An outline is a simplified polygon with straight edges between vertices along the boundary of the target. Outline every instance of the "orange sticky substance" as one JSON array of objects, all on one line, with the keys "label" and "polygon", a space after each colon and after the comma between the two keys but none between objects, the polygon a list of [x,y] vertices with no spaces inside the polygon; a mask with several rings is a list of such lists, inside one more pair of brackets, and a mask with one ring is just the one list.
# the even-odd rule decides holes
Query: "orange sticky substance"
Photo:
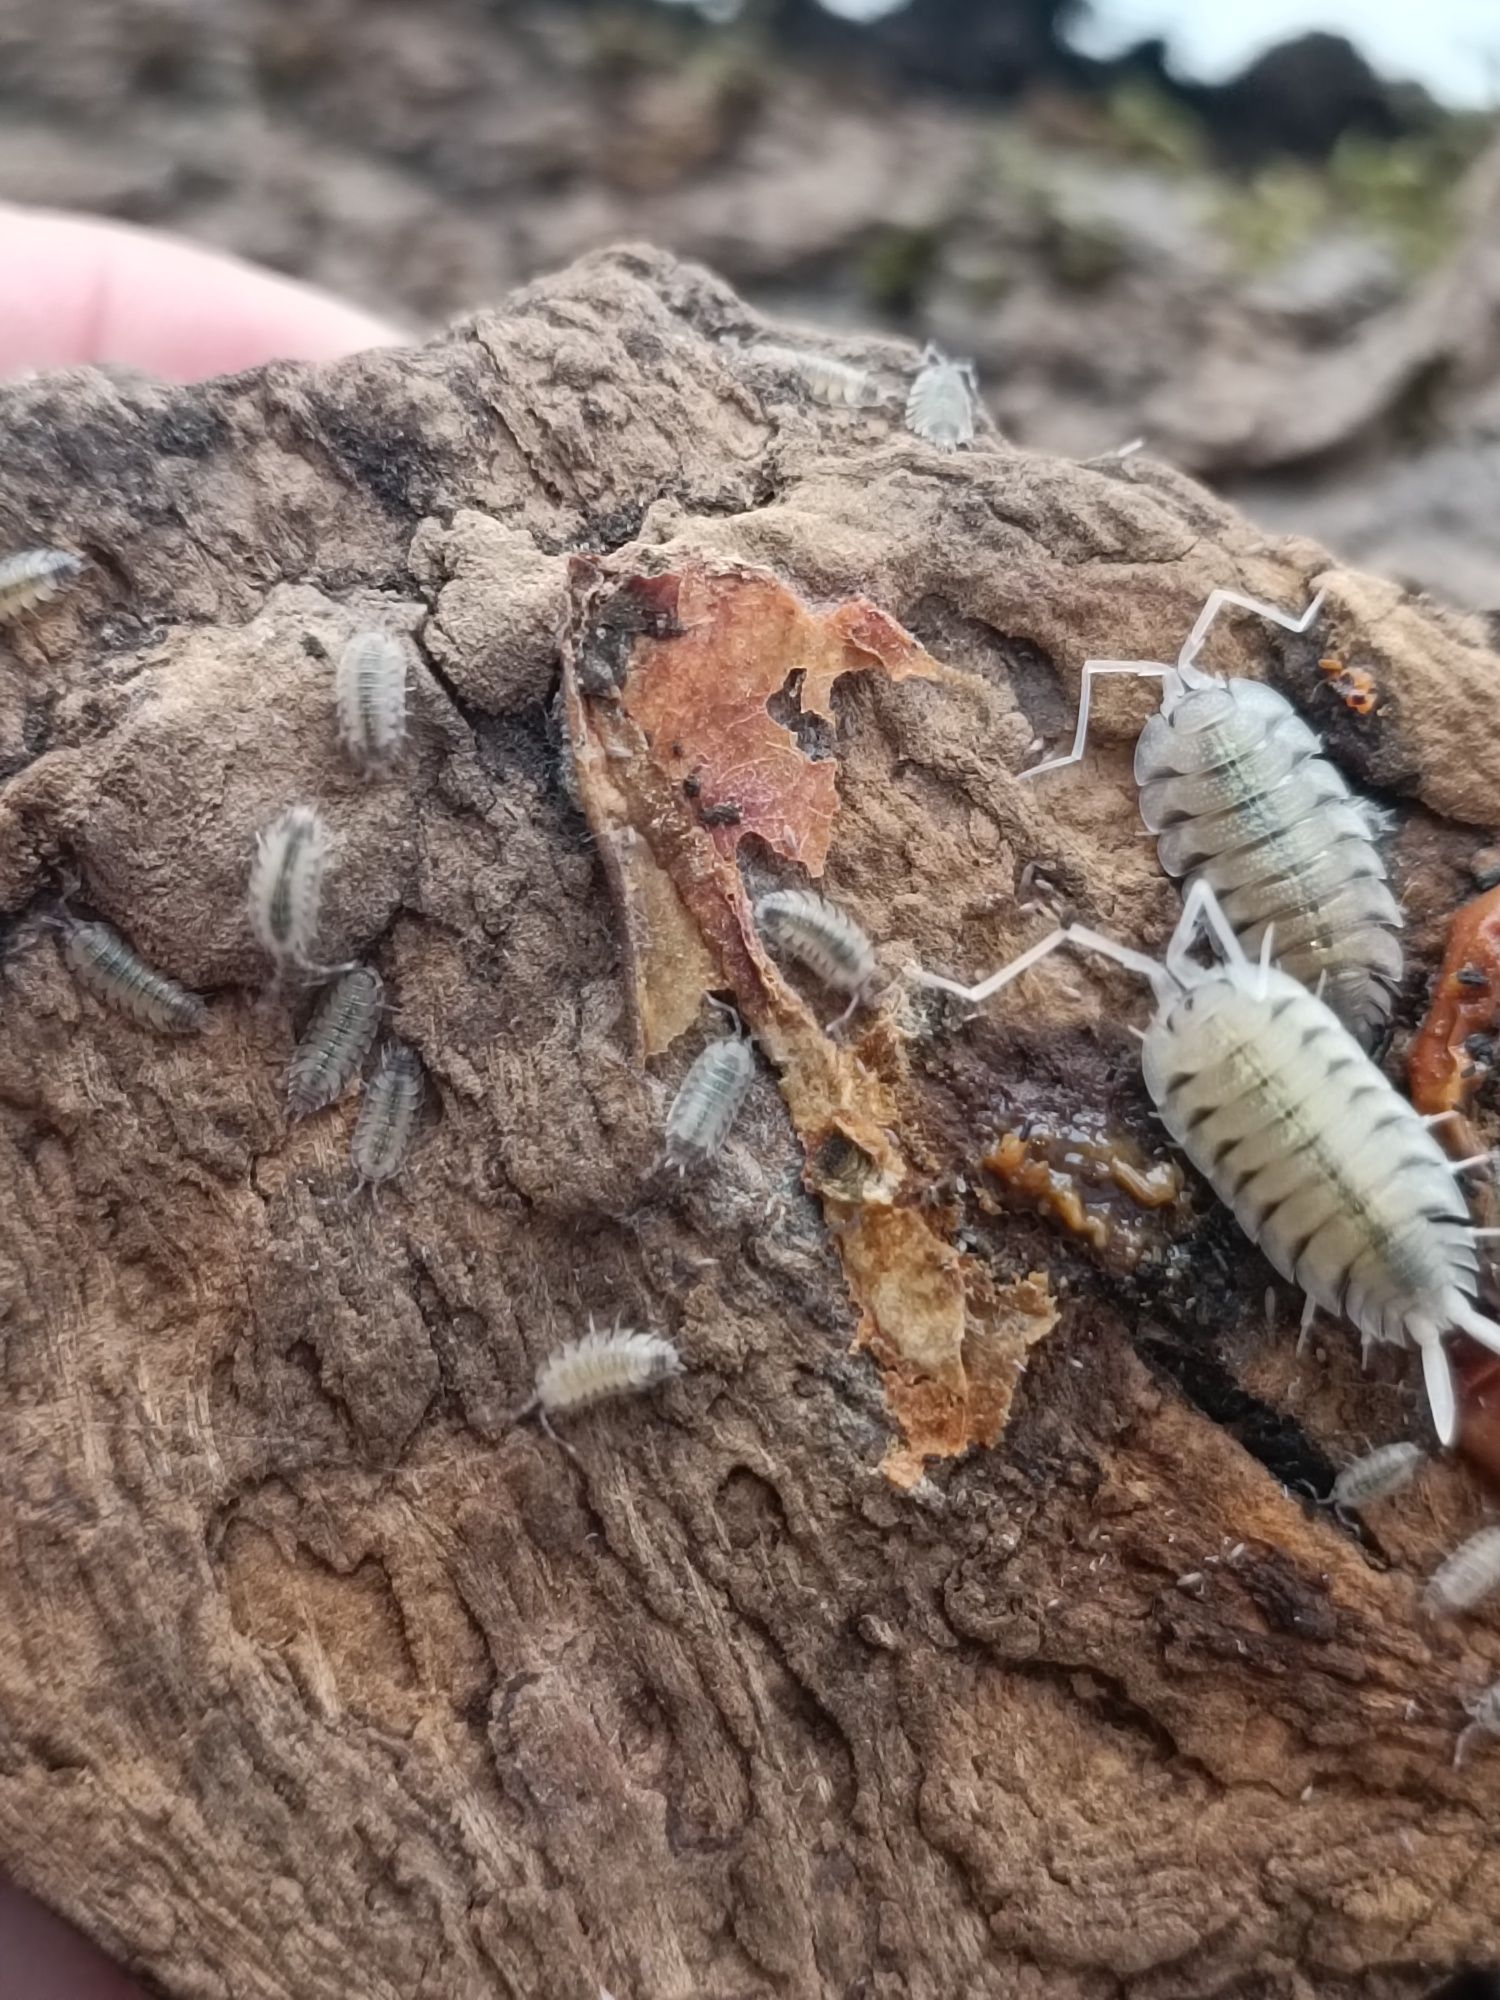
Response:
[{"label": "orange sticky substance", "polygon": [[1171,1205],[1182,1192],[1182,1171],[1167,1159],[1149,1165],[1132,1158],[1121,1139],[1036,1128],[1025,1135],[1006,1131],[980,1163],[1010,1190],[1055,1219],[1068,1232],[1083,1237],[1095,1251],[1130,1269],[1138,1262],[1146,1245],[1132,1220],[1108,1200],[1107,1183],[1127,1196],[1137,1208],[1149,1210]]},{"label": "orange sticky substance", "polygon": [[[1493,1032],[1500,1009],[1500,886],[1460,908],[1453,919],[1445,955],[1429,1010],[1413,1043],[1408,1060],[1408,1075],[1413,1105],[1424,1114],[1466,1109],[1486,1071],[1465,1050],[1469,1036]],[[1466,983],[1459,975],[1472,967],[1486,976],[1484,985]]]}]

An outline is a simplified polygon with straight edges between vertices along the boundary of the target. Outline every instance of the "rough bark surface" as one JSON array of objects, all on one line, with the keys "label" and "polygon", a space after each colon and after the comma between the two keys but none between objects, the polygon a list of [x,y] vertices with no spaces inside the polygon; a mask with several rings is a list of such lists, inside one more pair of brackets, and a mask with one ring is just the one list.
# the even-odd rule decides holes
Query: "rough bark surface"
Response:
[{"label": "rough bark surface", "polygon": [[[1294,1358],[1295,1305],[1199,1186],[1158,1210],[1109,1194],[1082,1235],[1058,1227],[1074,1209],[980,1163],[1024,1124],[1160,1161],[1126,1027],[1144,1004],[1128,980],[1056,960],[976,1022],[921,1015],[901,998],[906,961],[977,974],[1039,933],[1027,897],[1055,892],[1098,926],[1155,947],[1176,906],[1137,819],[1129,756],[1151,687],[1107,684],[1087,764],[1049,787],[1015,783],[1032,737],[1064,730],[1085,656],[1169,657],[1215,585],[1297,606],[1325,587],[1327,618],[1305,641],[1227,620],[1214,664],[1275,678],[1397,815],[1393,864],[1411,916],[1408,1027],[1472,851],[1500,816],[1495,660],[1484,629],[1255,529],[1182,476],[1146,460],[1086,466],[981,444],[946,458],[904,433],[898,409],[819,411],[723,342],[759,325],[716,280],[647,251],[596,256],[422,349],[175,389],[83,371],[0,393],[5,543],[61,542],[91,558],[74,592],[7,632],[0,662],[0,903],[10,919],[0,1034],[0,1864],[173,1995],[275,2000],[755,1996],[1405,1996],[1494,1946],[1500,1756],[1449,1767],[1460,1702],[1500,1671],[1494,1620],[1432,1628],[1416,1608],[1424,1570],[1482,1507],[1472,1474],[1445,1466],[1355,1537],[1283,1486],[1422,1422],[1419,1385],[1396,1354],[1362,1377],[1353,1338],[1334,1328]],[[702,898],[802,878],[758,831],[734,843],[632,758],[628,715],[576,685],[581,612],[634,577],[740,575],[763,567],[816,615],[860,599],[913,634],[940,672],[818,671],[816,698],[771,713],[838,770],[824,887],[877,938],[888,989],[817,1072],[887,1118],[882,1186],[851,1195],[827,1146],[809,1155],[807,1050],[828,997],[733,953]],[[377,963],[435,1087],[406,1173],[377,1197],[350,1198],[351,1102],[289,1128],[280,1080],[306,1000],[269,1003],[243,900],[255,830],[296,801],[317,802],[337,833],[326,940]],[[646,848],[763,1047],[748,1109],[719,1162],[679,1185],[658,1172],[662,1113],[707,1021],[644,1061],[620,844]],[[594,1316],[653,1323],[682,1347],[690,1373],[653,1399],[576,1420],[577,1463],[509,1416],[542,1358]],[[372,613],[420,634],[418,729],[399,774],[366,784],[339,757],[325,653]],[[43,920],[70,873],[75,901],[213,1001],[203,1038],[163,1041],[78,991]],[[964,1337],[927,1375],[848,1218],[868,1198],[964,1272]],[[923,1430],[929,1378],[974,1413],[999,1296],[1051,1299],[991,1449]],[[583,761],[581,818],[558,774],[559,634],[568,629]],[[1318,655],[1357,657],[1382,690],[1373,718],[1342,709]],[[912,357],[892,342],[849,343],[894,389]]]}]

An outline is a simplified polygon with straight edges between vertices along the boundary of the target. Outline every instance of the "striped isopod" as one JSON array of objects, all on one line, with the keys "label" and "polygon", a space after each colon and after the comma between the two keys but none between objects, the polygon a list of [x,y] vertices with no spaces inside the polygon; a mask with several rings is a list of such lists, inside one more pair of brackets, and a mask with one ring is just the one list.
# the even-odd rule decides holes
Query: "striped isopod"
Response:
[{"label": "striped isopod", "polygon": [[[1448,1445],[1458,1429],[1455,1396],[1443,1340],[1459,1331],[1500,1352],[1500,1328],[1476,1307],[1479,1237],[1454,1180],[1463,1166],[1442,1153],[1424,1120],[1397,1092],[1327,1006],[1286,972],[1246,957],[1210,886],[1200,879],[1190,887],[1163,964],[1080,926],[1058,930],[973,989],[919,971],[917,981],[980,1002],[1064,942],[1106,955],[1151,981],[1157,1007],[1142,1042],[1143,1080],[1164,1125],[1273,1264],[1307,1294],[1307,1319],[1317,1307],[1348,1318],[1369,1341],[1419,1347],[1437,1436]],[[1222,952],[1222,962],[1203,968],[1190,955],[1201,927]]]},{"label": "striped isopod", "polygon": [[310,1115],[334,1102],[361,1066],[377,1032],[384,998],[383,981],[372,968],[358,966],[343,974],[324,995],[289,1064],[286,1080],[289,1115],[295,1119]]},{"label": "striped isopod", "polygon": [[1429,1457],[1426,1451],[1414,1442],[1402,1441],[1379,1447],[1340,1469],[1327,1500],[1334,1509],[1356,1512],[1378,1500],[1392,1496],[1411,1482]]},{"label": "striped isopod", "polygon": [[249,907],[253,929],[264,950],[277,962],[278,974],[289,963],[306,969],[316,937],[323,879],[331,838],[324,822],[313,808],[298,806],[288,809],[258,835],[249,881]]},{"label": "striped isopod", "polygon": [[665,1163],[683,1173],[706,1162],[722,1148],[753,1079],[754,1061],[750,1041],[740,1035],[716,1039],[705,1046],[688,1069],[670,1107],[665,1127]]},{"label": "striped isopod", "polygon": [[366,1087],[351,1143],[351,1158],[360,1185],[383,1182],[393,1177],[400,1169],[413,1138],[422,1103],[424,1078],[421,1063],[413,1049],[394,1043],[385,1049],[375,1075]]},{"label": "striped isopod", "polygon": [[975,401],[977,382],[972,363],[949,360],[930,342],[922,354],[920,369],[907,398],[905,413],[906,427],[918,437],[945,450],[972,442],[975,430]]},{"label": "striped isopod", "polygon": [[834,407],[871,407],[884,400],[880,387],[867,371],[829,355],[772,343],[759,343],[749,350],[749,359],[797,376],[815,402]]},{"label": "striped isopod", "polygon": [[69,920],[64,923],[63,954],[79,981],[111,1009],[165,1033],[199,1032],[208,1018],[205,1000],[146,963],[117,932],[104,922]]},{"label": "striped isopod", "polygon": [[1174,665],[1142,661],[1087,661],[1082,670],[1079,714],[1072,748],[1019,774],[1026,779],[1075,762],[1083,755],[1093,682],[1100,675],[1163,676],[1162,705],[1138,738],[1134,761],[1142,818],[1157,838],[1160,864],[1187,889],[1200,880],[1213,887],[1225,917],[1248,955],[1253,957],[1273,924],[1279,965],[1307,985],[1315,986],[1352,1034],[1368,1047],[1385,1025],[1402,971],[1401,916],[1374,838],[1381,828],[1376,810],[1353,794],[1340,772],[1323,756],[1320,740],[1279,693],[1259,681],[1219,678],[1195,664],[1209,627],[1225,605],[1251,610],[1293,633],[1307,631],[1322,602],[1321,592],[1298,619],[1236,591],[1216,590],[1206,603]]},{"label": "striped isopod", "polygon": [[335,676],[336,709],[340,738],[351,761],[366,775],[373,775],[396,760],[405,744],[407,728],[407,652],[401,640],[384,630],[368,629],[355,632],[341,653]]},{"label": "striped isopod", "polygon": [[14,553],[0,559],[0,623],[10,622],[51,598],[84,568],[83,559],[69,552],[48,548],[37,548]]},{"label": "striped isopod", "polygon": [[1439,1614],[1450,1614],[1469,1609],[1493,1593],[1500,1585],[1500,1527],[1489,1527],[1471,1536],[1446,1558],[1430,1578],[1424,1598],[1426,1609]]},{"label": "striped isopod", "polygon": [[832,1026],[837,1026],[859,1006],[875,973],[876,965],[871,941],[851,918],[823,897],[811,891],[793,890],[771,892],[757,899],[754,909],[757,926],[776,949],[809,969],[826,985],[851,995],[848,1007]]},{"label": "striped isopod", "polygon": [[1483,1735],[1500,1735],[1500,1681],[1496,1681],[1476,1696],[1464,1702],[1463,1706],[1470,1720],[1457,1739],[1453,1761],[1455,1769],[1462,1764],[1472,1743]]}]

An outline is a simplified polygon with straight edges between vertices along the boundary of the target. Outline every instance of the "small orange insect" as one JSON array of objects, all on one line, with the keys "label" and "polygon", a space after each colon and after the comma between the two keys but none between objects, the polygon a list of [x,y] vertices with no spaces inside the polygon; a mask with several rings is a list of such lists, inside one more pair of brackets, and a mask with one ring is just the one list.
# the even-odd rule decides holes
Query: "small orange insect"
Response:
[{"label": "small orange insect", "polygon": [[1319,668],[1329,679],[1329,684],[1351,711],[1363,718],[1375,712],[1379,691],[1374,677],[1364,668],[1349,666],[1335,656],[1320,658]]}]

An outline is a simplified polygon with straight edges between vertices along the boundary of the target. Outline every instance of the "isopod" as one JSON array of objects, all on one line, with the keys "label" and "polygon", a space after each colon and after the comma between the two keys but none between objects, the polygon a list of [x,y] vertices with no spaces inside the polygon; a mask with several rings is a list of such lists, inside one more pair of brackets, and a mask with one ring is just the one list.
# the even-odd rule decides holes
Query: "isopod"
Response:
[{"label": "isopod", "polygon": [[201,1030],[207,1019],[206,1001],[168,976],[154,969],[112,928],[103,922],[70,920],[65,923],[63,949],[67,963],[81,982],[111,1009],[164,1033],[192,1033]]},{"label": "isopod", "polygon": [[642,1393],[683,1373],[683,1362],[674,1344],[656,1335],[618,1327],[609,1331],[597,1331],[590,1320],[589,1334],[564,1345],[539,1368],[532,1396],[511,1414],[514,1422],[535,1414],[544,1430],[571,1458],[577,1455],[553,1430],[550,1418],[607,1400]]},{"label": "isopod", "polygon": [[907,428],[923,440],[946,450],[972,442],[975,431],[975,404],[977,381],[972,363],[949,360],[930,342],[922,356],[920,368],[907,397],[905,416]]},{"label": "isopod", "polygon": [[[1500,1328],[1476,1308],[1479,1237],[1454,1180],[1463,1167],[1443,1154],[1424,1120],[1397,1092],[1327,1005],[1269,960],[1269,938],[1258,963],[1248,959],[1206,880],[1192,883],[1162,963],[1077,925],[1057,930],[972,989],[920,971],[916,980],[977,1004],[1064,942],[1101,953],[1149,980],[1157,1004],[1142,1047],[1143,1081],[1164,1125],[1282,1276],[1298,1284],[1308,1299],[1304,1325],[1317,1307],[1345,1317],[1370,1341],[1418,1346],[1437,1435],[1448,1445],[1458,1430],[1455,1393],[1443,1341],[1459,1331],[1500,1352]],[[1220,962],[1202,967],[1191,956],[1200,928],[1219,949]]]},{"label": "isopod", "polygon": [[1424,1597],[1425,1608],[1436,1614],[1450,1614],[1470,1609],[1500,1587],[1500,1527],[1489,1527],[1471,1536],[1443,1561],[1430,1579]]},{"label": "isopod", "polygon": [[1409,1484],[1427,1461],[1428,1453],[1420,1446],[1408,1440],[1378,1447],[1341,1469],[1328,1496],[1329,1504],[1336,1509],[1357,1512],[1376,1501],[1393,1495]]},{"label": "isopod", "polygon": [[773,891],[759,898],[754,907],[757,926],[774,947],[810,970],[827,985],[852,996],[841,1021],[847,1018],[860,1003],[875,973],[875,956],[870,940],[852,919],[822,896],[808,890]]},{"label": "isopod", "polygon": [[360,1185],[385,1182],[399,1172],[413,1137],[422,1102],[424,1078],[420,1060],[413,1049],[394,1043],[384,1050],[377,1071],[366,1087],[351,1142],[351,1159]]},{"label": "isopod", "polygon": [[1465,1711],[1471,1719],[1468,1725],[1461,1731],[1456,1743],[1453,1762],[1455,1769],[1462,1763],[1471,1744],[1482,1735],[1500,1735],[1500,1681],[1496,1681],[1476,1696],[1463,1703]]},{"label": "isopod", "polygon": [[682,1173],[707,1162],[722,1148],[754,1077],[754,1058],[749,1040],[739,1035],[715,1039],[705,1046],[688,1069],[670,1107],[665,1128],[665,1162]]},{"label": "isopod", "polygon": [[749,349],[752,360],[797,376],[815,402],[834,407],[871,407],[883,401],[881,388],[867,371],[828,355],[771,343],[761,343]]},{"label": "isopod", "polygon": [[10,622],[55,596],[62,587],[80,573],[84,566],[83,559],[67,551],[48,548],[37,548],[14,553],[0,559],[0,623]]},{"label": "isopod", "polygon": [[1083,755],[1094,680],[1103,675],[1162,676],[1162,705],[1138,737],[1134,766],[1144,824],[1157,836],[1160,865],[1173,878],[1209,883],[1247,955],[1253,957],[1274,924],[1279,965],[1321,994],[1350,1031],[1368,1047],[1389,1016],[1402,971],[1401,916],[1375,841],[1381,824],[1377,810],[1353,794],[1340,772],[1323,755],[1320,740],[1279,692],[1256,680],[1219,677],[1195,664],[1210,626],[1226,605],[1247,609],[1296,634],[1308,630],[1322,603],[1321,592],[1299,618],[1231,590],[1212,592],[1173,665],[1144,661],[1093,660],[1083,664],[1077,725],[1071,750],[1021,772],[1024,779],[1077,762]]},{"label": "isopod", "polygon": [[371,776],[397,759],[406,740],[408,655],[400,639],[378,628],[357,631],[344,647],[336,669],[335,688],[338,729],[345,751],[358,769]]},{"label": "isopod", "polygon": [[372,968],[358,966],[343,974],[323,997],[289,1064],[286,1081],[289,1114],[295,1119],[304,1117],[333,1104],[363,1063],[378,1028],[384,996],[383,980]]},{"label": "isopod", "polygon": [[317,933],[323,878],[332,837],[317,811],[303,805],[289,808],[258,835],[249,881],[249,909],[254,932],[267,953],[277,962],[278,972],[288,963],[306,968]]}]

